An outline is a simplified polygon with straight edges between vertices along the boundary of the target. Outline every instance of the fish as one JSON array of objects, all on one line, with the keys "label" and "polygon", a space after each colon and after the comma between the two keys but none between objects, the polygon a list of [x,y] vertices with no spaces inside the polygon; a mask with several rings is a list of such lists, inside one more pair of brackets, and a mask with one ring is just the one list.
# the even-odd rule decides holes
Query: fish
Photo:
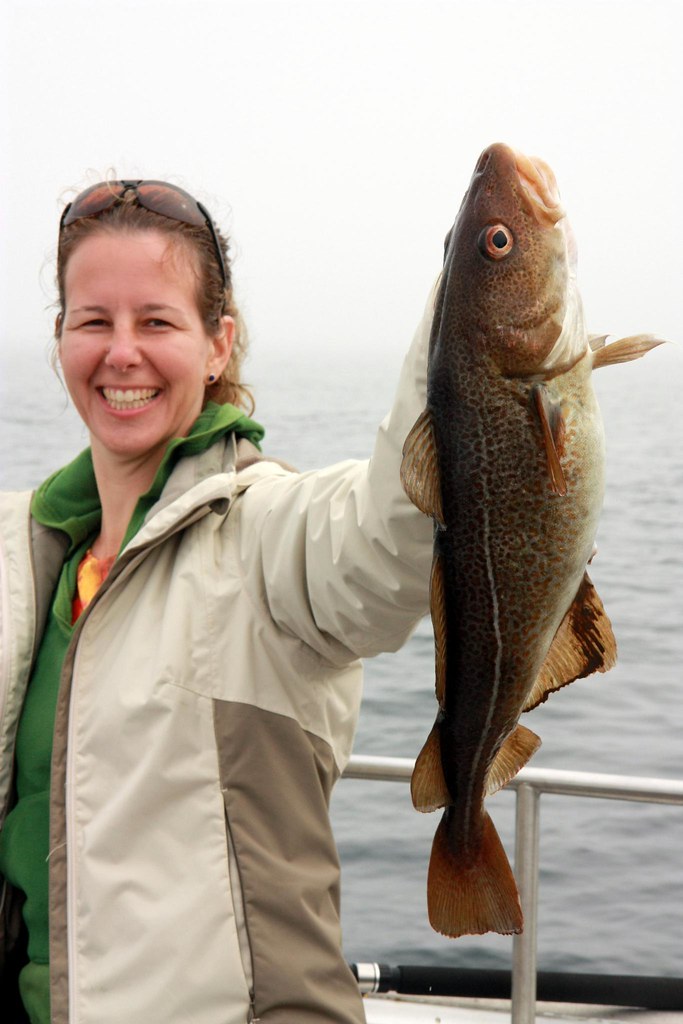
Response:
[{"label": "fish", "polygon": [[516,882],[503,845],[485,805],[485,798],[507,785],[541,745],[539,737],[518,719],[573,680],[609,670],[616,662],[616,642],[608,616],[588,574],[604,492],[604,431],[591,377],[595,369],[639,358],[662,341],[649,334],[636,335],[606,344],[607,336],[588,335],[577,283],[577,249],[552,169],[544,162],[498,142],[483,151],[444,247],[443,272],[436,290],[429,347],[426,407],[405,440],[401,470],[402,485],[411,501],[435,522],[429,606],[434,630],[437,711],[435,723],[415,763],[411,781],[412,802],[419,812],[443,811],[431,849],[426,891],[430,926],[445,935],[521,932],[523,919]]}]

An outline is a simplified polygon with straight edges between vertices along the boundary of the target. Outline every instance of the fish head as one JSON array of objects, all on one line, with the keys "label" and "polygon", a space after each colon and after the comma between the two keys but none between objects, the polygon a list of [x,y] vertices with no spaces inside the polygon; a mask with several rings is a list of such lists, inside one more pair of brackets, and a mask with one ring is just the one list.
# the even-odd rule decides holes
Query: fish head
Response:
[{"label": "fish head", "polygon": [[491,360],[503,374],[516,377],[558,373],[577,362],[588,346],[576,280],[576,245],[560,200],[555,176],[549,166],[540,159],[528,157],[503,144],[494,144],[482,152],[455,222],[446,239],[442,285],[437,304],[438,323],[448,323],[448,334],[466,340],[468,347]]}]

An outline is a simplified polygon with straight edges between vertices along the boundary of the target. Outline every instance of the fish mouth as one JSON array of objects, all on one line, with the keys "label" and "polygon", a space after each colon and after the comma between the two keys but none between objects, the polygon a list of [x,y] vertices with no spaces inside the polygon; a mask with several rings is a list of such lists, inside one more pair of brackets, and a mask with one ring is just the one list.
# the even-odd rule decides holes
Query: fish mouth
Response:
[{"label": "fish mouth", "polygon": [[531,203],[534,214],[542,222],[548,222],[553,225],[559,221],[566,215],[560,201],[560,196],[555,176],[551,168],[542,159],[535,157],[528,157],[513,148],[512,153],[518,178],[524,192]]}]

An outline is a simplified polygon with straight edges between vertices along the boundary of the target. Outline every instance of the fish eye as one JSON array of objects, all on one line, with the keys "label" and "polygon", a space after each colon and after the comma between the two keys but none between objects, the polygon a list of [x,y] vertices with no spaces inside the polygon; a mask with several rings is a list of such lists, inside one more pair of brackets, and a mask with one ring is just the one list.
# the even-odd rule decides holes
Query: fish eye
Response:
[{"label": "fish eye", "polygon": [[498,223],[484,228],[479,237],[479,248],[483,255],[490,259],[497,260],[502,258],[508,255],[514,246],[514,239],[512,233],[508,227],[501,223]]}]

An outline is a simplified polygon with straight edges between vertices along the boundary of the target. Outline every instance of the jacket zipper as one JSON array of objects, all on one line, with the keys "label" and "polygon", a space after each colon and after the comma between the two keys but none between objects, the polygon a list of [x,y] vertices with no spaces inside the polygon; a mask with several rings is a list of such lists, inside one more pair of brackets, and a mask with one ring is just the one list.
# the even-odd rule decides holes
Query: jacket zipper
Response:
[{"label": "jacket zipper", "polygon": [[256,1016],[253,954],[244,901],[243,888],[240,867],[236,852],[225,801],[226,790],[223,790],[225,811],[224,811],[229,863],[229,879],[235,915],[239,949],[247,986],[250,1003],[249,1009],[250,1015],[248,1024],[257,1024],[261,1020]]},{"label": "jacket zipper", "polygon": [[76,931],[76,880],[74,787],[70,782],[73,776],[75,755],[73,738],[75,713],[74,714],[78,652],[77,650],[71,672],[71,692],[69,696],[69,711],[67,737],[67,756],[65,782],[65,799],[67,890],[67,944],[69,1024],[76,1023],[76,986],[77,964]]}]

